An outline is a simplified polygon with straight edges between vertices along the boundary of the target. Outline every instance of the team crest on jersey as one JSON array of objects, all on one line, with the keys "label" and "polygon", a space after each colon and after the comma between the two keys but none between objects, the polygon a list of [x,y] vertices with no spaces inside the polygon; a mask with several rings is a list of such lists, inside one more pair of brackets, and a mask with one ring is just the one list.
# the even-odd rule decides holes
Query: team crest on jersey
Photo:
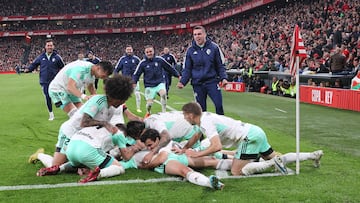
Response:
[{"label": "team crest on jersey", "polygon": [[209,56],[211,52],[211,50],[209,49],[207,49],[206,52]]},{"label": "team crest on jersey", "polygon": [[55,62],[55,58],[52,58],[52,62]]},{"label": "team crest on jersey", "polygon": [[198,54],[197,51],[194,51],[193,54],[196,55]]},{"label": "team crest on jersey", "polygon": [[132,63],[135,63],[135,61],[136,60],[132,59]]},{"label": "team crest on jersey", "polygon": [[158,62],[155,62],[155,66],[157,67],[158,66]]}]

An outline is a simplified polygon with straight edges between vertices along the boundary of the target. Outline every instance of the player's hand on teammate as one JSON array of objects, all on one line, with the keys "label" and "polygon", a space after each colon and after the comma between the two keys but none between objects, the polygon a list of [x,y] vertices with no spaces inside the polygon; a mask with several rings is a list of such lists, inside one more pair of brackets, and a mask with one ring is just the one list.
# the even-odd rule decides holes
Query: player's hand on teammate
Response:
[{"label": "player's hand on teammate", "polygon": [[104,126],[110,133],[115,134],[119,129],[115,126],[107,122],[106,122]]},{"label": "player's hand on teammate", "polygon": [[155,154],[151,151],[146,155],[145,155],[142,161],[142,164],[146,165],[150,163],[154,155]]},{"label": "player's hand on teammate", "polygon": [[173,152],[177,154],[181,154],[185,153],[185,149],[182,149],[176,146],[174,146],[173,148],[172,146],[172,150],[171,148],[172,152]]},{"label": "player's hand on teammate", "polygon": [[186,155],[190,157],[195,157],[193,158],[198,157],[198,153],[195,151],[191,149],[186,149],[185,152]]}]

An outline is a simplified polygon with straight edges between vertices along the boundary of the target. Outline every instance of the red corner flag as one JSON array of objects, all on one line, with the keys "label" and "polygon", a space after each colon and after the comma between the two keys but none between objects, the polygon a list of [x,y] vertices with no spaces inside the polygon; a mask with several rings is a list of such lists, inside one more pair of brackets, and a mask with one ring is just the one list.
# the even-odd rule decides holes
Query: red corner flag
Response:
[{"label": "red corner flag", "polygon": [[[297,71],[297,70],[302,62],[307,56],[303,41],[300,33],[298,25],[295,25],[292,41],[291,53],[290,60],[290,71],[291,75],[295,76]],[[299,58],[299,60],[295,60],[297,59],[298,56]]]}]

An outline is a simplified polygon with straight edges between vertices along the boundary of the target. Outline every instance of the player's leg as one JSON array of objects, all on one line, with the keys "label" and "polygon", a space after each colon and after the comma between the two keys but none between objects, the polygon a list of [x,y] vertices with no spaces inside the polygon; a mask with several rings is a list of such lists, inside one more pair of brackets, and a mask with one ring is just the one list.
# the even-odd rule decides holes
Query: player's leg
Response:
[{"label": "player's leg", "polygon": [[45,83],[41,83],[43,84],[40,84],[42,89],[43,94],[45,98],[45,100],[49,114],[49,119],[47,119],[51,121],[55,119],[52,107],[52,101],[50,96],[49,95],[49,84]]},{"label": "player's leg", "polygon": [[162,109],[162,112],[166,112],[166,103],[167,105],[166,90],[165,83],[160,83],[156,88],[155,86],[156,90],[156,93],[158,93],[160,97],[160,101]]},{"label": "player's leg", "polygon": [[[320,160],[323,155],[323,151],[321,150],[316,150],[318,151],[310,152],[300,152],[299,155],[299,161],[312,160],[314,160],[314,167],[319,167],[320,165]],[[296,153],[287,153],[280,156],[280,157],[284,163],[285,164],[296,162],[297,155],[296,154]]]},{"label": "player's leg", "polygon": [[116,176],[121,174],[125,173],[125,170],[123,166],[114,158],[108,155],[106,156],[111,158],[110,159],[107,164],[103,167],[104,163],[108,160],[104,160],[104,162],[100,165],[101,171],[100,169],[100,174],[98,175],[98,179],[103,178]]},{"label": "player's leg", "polygon": [[154,88],[150,87],[146,87],[145,90],[146,107],[146,109],[147,113],[146,113],[145,117],[149,116],[151,113],[151,109],[153,104],[153,100],[155,97],[156,93]]},{"label": "player's leg", "polygon": [[142,112],[141,109],[141,101],[140,86],[138,81],[137,84],[135,88],[134,87],[134,91],[136,102],[137,112],[140,112],[138,113]]},{"label": "player's leg", "polygon": [[39,148],[41,149],[38,149],[35,153],[30,156],[28,162],[30,163],[34,163],[34,164],[38,161],[42,162],[42,163],[45,167],[49,167],[52,166],[52,162],[53,158],[52,156],[44,153],[44,149],[43,148]]},{"label": "player's leg", "polygon": [[224,186],[217,186],[223,183],[221,183],[217,180],[212,180],[214,183],[214,185],[211,184],[210,178],[198,172],[194,171],[190,168],[179,162],[175,160],[171,160],[169,161],[168,161],[165,167],[165,173],[170,175],[174,175],[181,176],[185,178],[190,182],[197,185],[202,186],[208,187],[216,189],[220,189]]},{"label": "player's leg", "polygon": [[190,167],[199,168],[211,167],[215,169],[224,170],[230,170],[232,165],[232,160],[228,159],[217,159],[213,157],[207,156],[203,156],[205,157],[198,157],[196,158],[188,157],[188,162]]},{"label": "player's leg", "polygon": [[206,101],[207,97],[207,93],[205,87],[204,89],[202,85],[194,85],[193,87],[194,95],[196,102],[199,103],[202,108],[202,111],[206,111],[207,109]]},{"label": "player's leg", "polygon": [[215,106],[216,112],[216,113],[220,115],[224,115],[223,104],[222,100],[222,96],[221,89],[218,83],[209,83],[211,84],[206,84],[205,86],[207,90],[209,96],[213,102]]},{"label": "player's leg", "polygon": [[[255,162],[258,157],[263,145],[263,140],[266,139],[266,136],[262,129],[257,126],[252,126],[249,130],[247,137],[242,141],[240,143],[238,147],[234,156],[233,163],[231,171],[233,175],[250,175],[254,173],[261,172],[268,168],[272,166],[271,164],[259,162]],[[272,150],[269,144],[267,146],[270,151],[268,152],[272,154]]]}]

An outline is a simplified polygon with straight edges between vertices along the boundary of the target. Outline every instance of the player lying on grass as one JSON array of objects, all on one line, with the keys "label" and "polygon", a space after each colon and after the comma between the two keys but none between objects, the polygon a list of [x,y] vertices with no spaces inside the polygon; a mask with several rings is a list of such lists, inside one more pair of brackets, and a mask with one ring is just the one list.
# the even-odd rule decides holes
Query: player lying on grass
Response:
[{"label": "player lying on grass", "polygon": [[[284,155],[281,159],[273,150],[267,140],[266,134],[264,132],[260,127],[247,123],[235,120],[229,117],[208,112],[203,112],[199,104],[192,102],[191,103],[185,104],[182,109],[184,114],[184,117],[190,124],[199,126],[202,131],[210,141],[209,147],[204,150],[200,151],[186,150],[186,154],[191,157],[201,157],[221,150],[223,146],[227,148],[237,147],[234,157],[231,169],[231,173],[234,175],[248,175],[262,171],[274,165],[282,174],[287,174],[287,170],[283,162],[293,161],[294,157],[293,154]],[[302,159],[313,159],[318,163],[323,153],[320,149],[319,151],[302,155]],[[266,160],[270,160],[267,162],[255,162],[259,156]]]},{"label": "player lying on grass", "polygon": [[[175,141],[180,144],[181,149],[176,152],[181,152],[187,149],[192,148],[198,150],[203,149],[199,140],[202,134],[198,127],[190,125],[184,118],[182,111],[172,111],[168,112],[153,114],[149,117],[145,118],[144,121],[146,128],[152,128],[157,130],[160,134],[160,141],[159,145],[149,152],[144,158],[143,163],[149,163],[153,156],[158,152],[160,148],[166,146],[171,140]],[[217,156],[222,159],[222,154]]]},{"label": "player lying on grass", "polygon": [[[223,159],[219,160],[212,157],[206,157],[192,158],[188,157],[184,154],[179,155],[172,152],[173,143],[171,142],[165,147],[160,149],[159,153],[155,156],[153,158],[150,163],[146,164],[141,163],[137,163],[139,168],[148,169],[152,169],[159,173],[165,173],[165,174],[181,176],[190,182],[197,185],[202,186],[208,187],[219,190],[223,188],[224,184],[220,182],[216,176],[212,175],[208,177],[198,172],[194,171],[191,167],[202,168],[207,167],[211,167],[223,170],[229,170],[232,162],[230,159]],[[158,131],[154,129],[146,129],[141,136],[141,141],[144,143],[148,150],[152,150],[153,148],[158,146],[160,140],[160,136]]]},{"label": "player lying on grass", "polygon": [[66,162],[65,150],[72,136],[81,128],[93,126],[101,126],[105,128],[110,132],[115,133],[118,129],[109,122],[114,113],[114,108],[118,107],[126,101],[130,96],[133,90],[131,78],[120,76],[122,75],[117,75],[117,76],[107,79],[104,86],[105,95],[96,95],[92,97],[68,120],[61,125],[55,150],[54,157],[52,157],[43,153],[43,149],[38,150],[35,154],[31,155],[29,159],[29,163],[35,163],[38,159],[47,167],[55,165],[60,165]]},{"label": "player lying on grass", "polygon": [[[93,126],[84,128],[75,133],[67,146],[66,155],[69,161],[70,162],[60,165],[55,165],[51,167],[40,169],[37,173],[38,176],[53,175],[63,171],[70,171],[75,168],[84,166],[92,170],[86,177],[80,180],[80,183],[84,183],[96,180],[100,178],[110,177],[122,174],[125,170],[122,164],[113,157],[106,153],[116,145],[121,152],[123,161],[125,162],[131,158],[136,152],[140,151],[140,146],[134,145],[127,147],[128,141],[123,131],[118,130],[115,134],[109,132],[106,128]],[[120,129],[126,129],[120,124],[115,125]]]}]

